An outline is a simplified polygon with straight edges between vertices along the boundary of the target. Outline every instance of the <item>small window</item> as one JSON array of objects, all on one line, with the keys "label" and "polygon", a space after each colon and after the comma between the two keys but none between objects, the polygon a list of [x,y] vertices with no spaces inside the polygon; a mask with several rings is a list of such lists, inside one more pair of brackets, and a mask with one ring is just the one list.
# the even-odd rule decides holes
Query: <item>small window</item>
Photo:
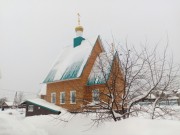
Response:
[{"label": "small window", "polygon": [[70,102],[71,104],[75,104],[76,102],[76,91],[70,91]]},{"label": "small window", "polygon": [[38,109],[41,109],[39,106]]},{"label": "small window", "polygon": [[54,92],[55,93],[51,93],[51,103],[54,103],[55,105],[56,101],[56,93]]},{"label": "small window", "polygon": [[28,112],[33,112],[34,110],[34,105],[29,105],[28,108]]},{"label": "small window", "polygon": [[65,92],[60,92],[60,104],[65,104]]},{"label": "small window", "polygon": [[97,90],[93,90],[92,93],[92,101],[97,103],[98,101],[99,103],[99,90],[95,89]]}]

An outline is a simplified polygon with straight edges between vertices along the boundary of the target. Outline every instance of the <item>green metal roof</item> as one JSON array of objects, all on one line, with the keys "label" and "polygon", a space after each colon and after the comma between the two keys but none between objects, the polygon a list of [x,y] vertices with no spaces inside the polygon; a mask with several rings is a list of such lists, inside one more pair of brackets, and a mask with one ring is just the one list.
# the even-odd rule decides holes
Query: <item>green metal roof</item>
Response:
[{"label": "green metal roof", "polygon": [[73,45],[67,47],[62,49],[58,58],[55,63],[52,67],[47,76],[43,82],[43,83],[47,83],[56,81],[63,80],[74,79],[80,77],[86,64],[88,59],[95,44],[99,37],[97,37],[89,41],[88,39],[82,41],[80,45],[74,48]]},{"label": "green metal roof", "polygon": [[84,40],[86,39],[80,36],[75,38],[74,39],[74,47],[76,47],[80,45],[83,40]]},{"label": "green metal roof", "polygon": [[64,113],[65,110],[58,106],[48,102],[42,99],[36,98],[38,99],[30,99],[25,101],[24,103],[29,103],[43,108],[51,111],[52,112],[58,113],[63,111]]}]

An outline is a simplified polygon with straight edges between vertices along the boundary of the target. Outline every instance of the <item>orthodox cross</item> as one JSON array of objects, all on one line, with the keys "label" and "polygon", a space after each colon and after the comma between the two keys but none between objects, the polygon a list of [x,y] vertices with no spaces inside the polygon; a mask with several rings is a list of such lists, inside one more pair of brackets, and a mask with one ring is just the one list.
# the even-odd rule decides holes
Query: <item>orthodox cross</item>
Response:
[{"label": "orthodox cross", "polygon": [[80,14],[78,12],[77,16],[78,14],[78,25],[80,25]]}]

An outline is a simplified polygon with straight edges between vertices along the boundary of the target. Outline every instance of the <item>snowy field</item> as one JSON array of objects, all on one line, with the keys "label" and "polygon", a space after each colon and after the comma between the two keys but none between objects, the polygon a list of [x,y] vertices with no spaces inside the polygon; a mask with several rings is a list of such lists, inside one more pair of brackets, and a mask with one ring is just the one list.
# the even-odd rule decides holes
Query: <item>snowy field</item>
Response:
[{"label": "snowy field", "polygon": [[16,110],[8,109],[10,110],[0,111],[0,135],[73,135],[128,135],[180,135],[180,121],[170,120],[153,120],[141,118],[131,118],[124,120],[116,122],[105,122],[97,127],[95,126],[91,127],[92,125],[92,120],[91,122],[90,116],[85,116],[81,114],[76,115],[72,115],[66,112],[60,116],[54,115],[47,115],[27,117],[25,118],[23,111],[24,110]]}]

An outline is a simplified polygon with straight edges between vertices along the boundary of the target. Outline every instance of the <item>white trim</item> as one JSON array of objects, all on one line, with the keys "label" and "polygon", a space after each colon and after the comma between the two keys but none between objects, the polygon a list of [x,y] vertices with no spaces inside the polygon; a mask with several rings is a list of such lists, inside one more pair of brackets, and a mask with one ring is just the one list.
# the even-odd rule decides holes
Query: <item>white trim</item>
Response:
[{"label": "white trim", "polygon": [[[62,92],[60,92],[60,100],[60,104],[65,104],[66,100],[65,102],[66,96],[66,95],[64,91]],[[64,103],[61,102],[62,101],[61,98],[62,98],[61,95],[62,94],[64,93]]]},{"label": "white trim", "polygon": [[[72,91],[70,91],[70,104],[76,104],[76,91],[74,90]],[[75,102],[72,102],[72,98],[71,100],[72,97],[72,94],[74,91],[75,95]]]},{"label": "white trim", "polygon": [[[52,92],[51,95],[51,103],[56,104],[56,92]],[[55,93],[55,101],[54,103],[52,98]]]}]

